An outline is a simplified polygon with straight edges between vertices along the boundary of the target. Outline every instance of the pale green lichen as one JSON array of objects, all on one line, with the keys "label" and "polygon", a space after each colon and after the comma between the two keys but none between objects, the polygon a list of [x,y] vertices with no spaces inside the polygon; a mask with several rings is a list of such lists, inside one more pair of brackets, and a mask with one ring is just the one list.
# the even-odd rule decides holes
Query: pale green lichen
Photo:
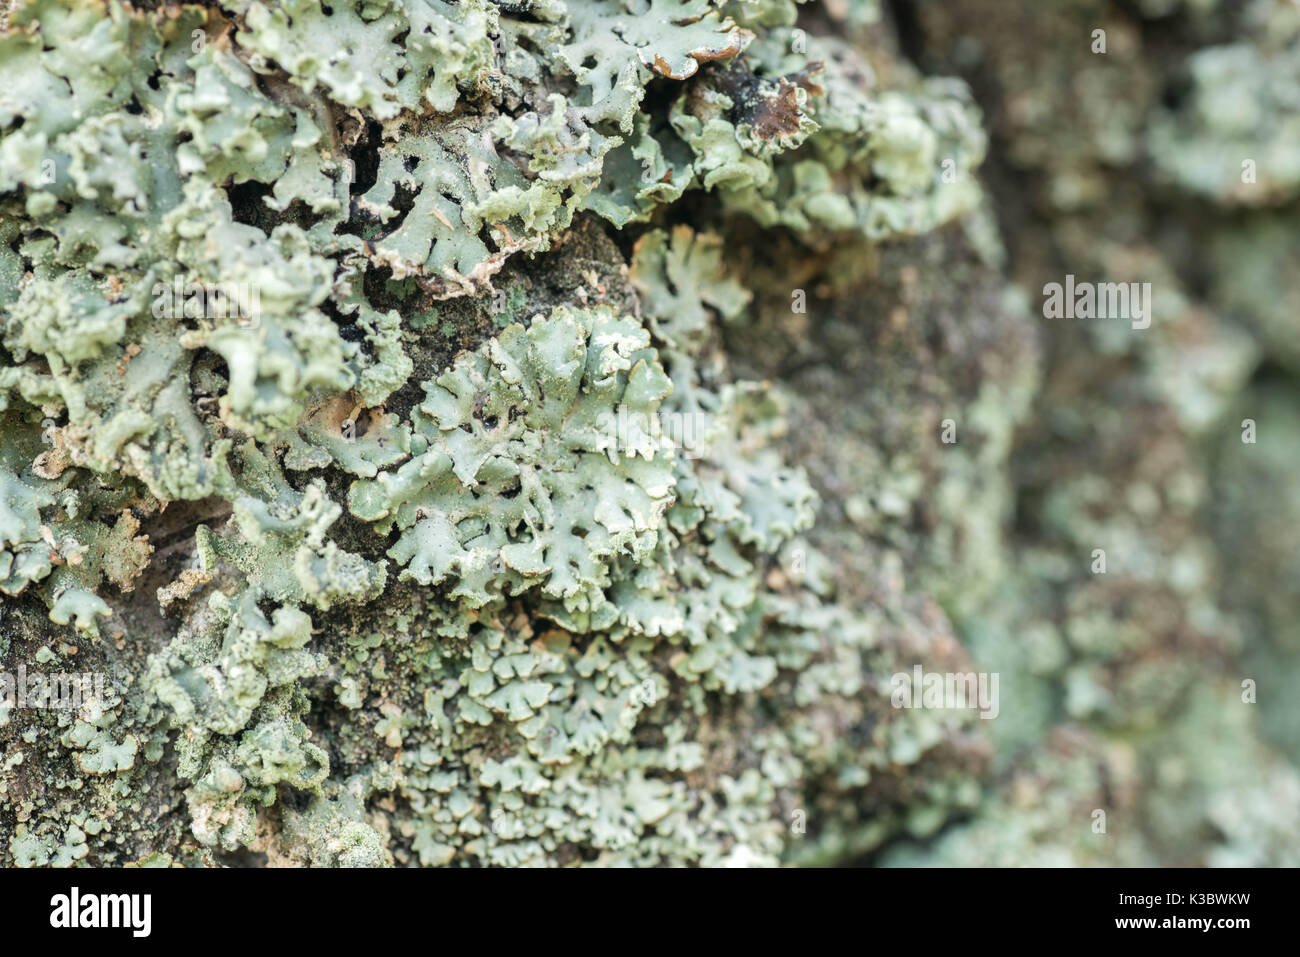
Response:
[{"label": "pale green lichen", "polygon": [[[1083,43],[1102,5],[1086,0],[1028,11],[1013,29],[998,5],[754,0],[246,0],[137,8],[115,0],[5,2],[0,31],[0,663],[110,675],[115,694],[65,711],[0,706],[0,862],[22,866],[284,863],[320,866],[839,863],[882,852],[887,863],[1294,863],[1294,814],[1261,811],[1296,795],[1291,708],[1237,709],[1224,661],[1290,674],[1289,591],[1256,585],[1292,556],[1258,499],[1279,497],[1297,431],[1284,297],[1297,173],[1287,137],[1298,29],[1264,0],[1236,17],[1213,3],[1146,2],[1142,15],[1187,25],[1186,87],[1162,57],[1138,58],[1143,32],[1106,14],[1115,56],[1098,60]],[[1157,322],[1138,339],[1125,324],[1043,332],[1016,281],[1034,290],[1044,262],[1157,285]],[[1148,174],[1153,185],[1229,205],[1273,208],[1214,222],[1201,277],[1141,232],[1165,207],[1112,216],[1111,199]],[[889,676],[916,667],[1003,674],[1003,718],[988,729],[971,711],[894,708]],[[1126,845],[1088,844],[1087,814],[1102,805],[1143,832]],[[1280,443],[1246,461],[1222,424],[1253,414]],[[1067,51],[1081,95],[1068,97],[1039,50]],[[902,37],[945,67],[924,75],[897,52]],[[989,49],[980,104],[958,78]],[[990,196],[977,179],[991,142],[1001,150]],[[1104,544],[1114,572],[1090,577],[1084,557]],[[1024,177],[1026,202],[1008,202],[1006,170]],[[1248,385],[1266,356],[1282,384]],[[1004,257],[996,227],[1020,240]]]}]

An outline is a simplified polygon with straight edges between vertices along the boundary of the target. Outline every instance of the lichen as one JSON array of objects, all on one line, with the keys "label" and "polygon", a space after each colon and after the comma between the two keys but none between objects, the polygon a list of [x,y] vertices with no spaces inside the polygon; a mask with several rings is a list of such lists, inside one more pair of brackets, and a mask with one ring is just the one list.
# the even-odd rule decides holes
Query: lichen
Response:
[{"label": "lichen", "polygon": [[[22,866],[390,865],[1181,864],[1295,864],[1296,711],[1280,681],[1295,673],[1294,502],[1289,468],[1300,437],[1288,278],[1294,254],[1296,57],[1300,22],[1277,1],[1042,4],[755,0],[223,0],[201,4],[23,0],[0,3],[0,672],[97,674],[109,690],[58,708],[0,694],[0,864]],[[1066,273],[1154,286],[1152,325],[1040,322],[1035,292]],[[913,670],[998,673],[1006,696],[989,722],[970,708],[899,707],[890,680]],[[1089,830],[1100,808],[1119,833]],[[1146,25],[1180,26],[1158,45]]]}]

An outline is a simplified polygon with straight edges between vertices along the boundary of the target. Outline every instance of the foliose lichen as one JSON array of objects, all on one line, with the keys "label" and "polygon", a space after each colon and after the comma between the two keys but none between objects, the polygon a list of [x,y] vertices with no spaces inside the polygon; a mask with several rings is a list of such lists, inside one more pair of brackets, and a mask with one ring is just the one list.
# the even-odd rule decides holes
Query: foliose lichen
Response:
[{"label": "foliose lichen", "polygon": [[[4,671],[97,673],[108,686],[63,708],[0,695],[0,863],[8,865],[761,865],[847,862],[1294,863],[1294,812],[1251,816],[1300,790],[1286,705],[1242,712],[1223,661],[1281,670],[1294,652],[1286,592],[1251,586],[1241,554],[1276,569],[1293,554],[1254,494],[1284,495],[1287,451],[1300,442],[1285,302],[1260,291],[1288,269],[1298,174],[1289,141],[1298,36],[1256,0],[1240,22],[1211,3],[1144,2],[1140,17],[1184,23],[1185,65],[1143,61],[1138,17],[1086,0],[1013,14],[981,0],[950,4],[764,0],[224,0],[198,4],[23,0],[0,4],[0,655]],[[1024,290],[1067,268],[1158,285],[1158,322],[1143,336],[1105,325],[1044,331]],[[890,676],[920,668],[1003,675],[1003,718],[895,705]],[[1147,243],[1162,189],[1211,207],[1205,270],[1179,263],[1177,241]],[[1278,444],[1247,462],[1223,424],[1252,414],[1268,421]],[[1102,806],[1132,829],[1133,841],[1089,843],[1088,814]],[[1067,97],[1044,55],[1069,49],[1084,97]],[[1084,42],[1094,22],[1109,29],[1114,57],[1097,60]],[[1115,573],[1090,576],[1084,557],[1103,544]],[[1105,205],[1118,194],[1134,201],[1120,222]]]}]

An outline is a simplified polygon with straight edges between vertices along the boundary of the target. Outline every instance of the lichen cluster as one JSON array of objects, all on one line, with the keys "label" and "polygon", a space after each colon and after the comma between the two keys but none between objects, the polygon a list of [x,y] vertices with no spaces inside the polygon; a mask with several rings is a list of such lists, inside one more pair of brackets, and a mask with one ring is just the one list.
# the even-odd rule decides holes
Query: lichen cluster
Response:
[{"label": "lichen cluster", "polygon": [[[72,710],[0,707],[0,864],[725,865],[846,862],[1277,863],[1297,860],[1295,719],[1263,676],[1294,671],[1294,587],[1272,588],[1296,562],[1287,462],[1300,441],[1291,314],[1277,294],[1299,245],[1291,219],[1300,183],[1292,142],[1299,24],[1204,3],[1140,3],[1153,26],[1176,21],[1178,52],[1145,55],[1136,16],[1085,0],[1029,11],[977,0],[880,6],[870,0],[260,0],[197,4],[21,0],[0,6],[0,652],[3,668],[108,673],[116,693]],[[1067,270],[1155,285],[1153,326],[1045,327],[1032,294]],[[889,676],[916,666],[1002,673],[1001,716],[892,707]],[[1243,448],[1233,429],[1249,415],[1269,439]],[[1233,690],[1250,675],[1262,682],[1258,715]],[[1088,829],[1095,808],[1113,815],[1109,837]],[[1095,27],[1109,30],[1110,53],[1089,52]],[[1105,577],[1087,570],[1097,547],[1112,558]],[[1210,235],[1185,263],[1181,236]],[[1052,75],[1067,63],[1077,99]]]}]

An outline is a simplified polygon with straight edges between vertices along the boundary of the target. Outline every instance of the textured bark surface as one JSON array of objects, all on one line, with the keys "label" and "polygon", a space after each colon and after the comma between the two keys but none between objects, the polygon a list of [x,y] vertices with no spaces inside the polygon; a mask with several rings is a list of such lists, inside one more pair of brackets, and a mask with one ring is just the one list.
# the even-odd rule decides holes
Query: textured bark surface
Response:
[{"label": "textured bark surface", "polygon": [[[1294,865],[1300,862],[1300,616],[1300,519],[1295,260],[1300,259],[1300,14],[1285,0],[1008,3],[997,0],[628,0],[150,3],[4,3],[0,81],[0,865],[892,865]],[[1055,318],[1048,290],[1068,281],[1147,290],[1142,316]],[[993,701],[899,700],[917,672],[996,681]],[[98,675],[112,691],[62,706],[39,696],[40,677]],[[256,295],[248,314],[209,308],[222,285]]]}]

